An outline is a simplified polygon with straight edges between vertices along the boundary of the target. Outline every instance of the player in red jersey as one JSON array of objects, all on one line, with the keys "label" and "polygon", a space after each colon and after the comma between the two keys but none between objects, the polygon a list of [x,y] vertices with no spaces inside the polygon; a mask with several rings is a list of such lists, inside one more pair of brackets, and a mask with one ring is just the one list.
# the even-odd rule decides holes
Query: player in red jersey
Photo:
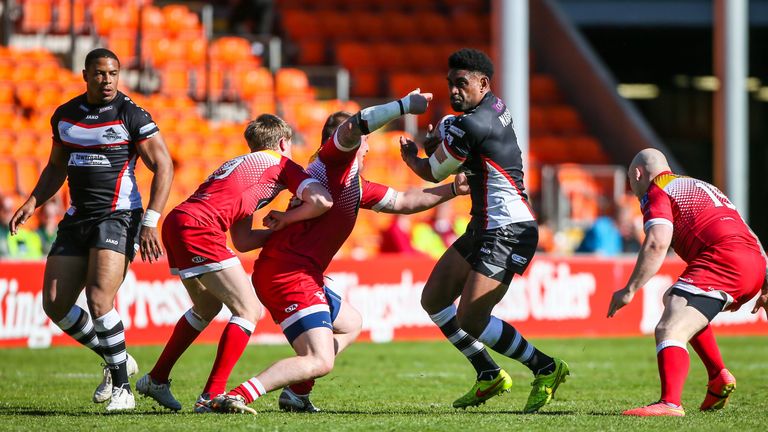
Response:
[{"label": "player in red jersey", "polygon": [[607,316],[613,317],[618,310],[631,302],[635,294],[660,268],[670,245],[688,265],[664,297],[664,312],[655,330],[656,348],[662,389],[659,402],[622,413],[634,416],[685,416],[680,396],[690,366],[686,342],[690,343],[705,365],[709,376],[708,391],[700,408],[704,411],[724,408],[736,384],[735,378],[725,367],[710,324],[711,320],[722,310],[735,311],[763,289],[753,314],[768,302],[768,283],[765,251],[759,241],[725,195],[713,185],[697,179],[673,174],[664,155],[656,149],[644,149],[632,160],[628,173],[631,190],[640,199],[646,235],[634,269],[626,286],[613,294]]},{"label": "player in red jersey", "polygon": [[419,114],[425,111],[432,94],[420,94],[418,90],[397,101],[364,109],[355,115],[339,113],[330,116],[323,130],[323,143],[315,159],[307,168],[310,174],[327,186],[333,197],[334,204],[330,211],[318,218],[293,225],[271,235],[254,266],[253,283],[259,298],[281,328],[298,355],[281,360],[226,394],[213,399],[209,407],[218,412],[256,412],[246,404],[270,391],[294,384],[299,386],[284,389],[279,401],[282,410],[317,411],[307,397],[315,378],[328,374],[333,369],[335,356],[355,340],[361,328],[360,313],[324,285],[323,273],[336,253],[353,229],[359,208],[389,213],[413,213],[427,209],[468,191],[465,177],[461,176],[453,183],[425,189],[413,189],[402,193],[383,185],[364,180],[359,174],[367,149],[366,135],[405,113]]},{"label": "player in red jersey", "polygon": [[269,234],[269,230],[251,230],[253,213],[274,199],[281,190],[288,189],[305,203],[285,212],[271,211],[264,219],[264,225],[276,232],[291,223],[319,216],[331,208],[332,200],[326,188],[290,159],[292,130],[281,118],[264,113],[247,126],[244,135],[251,152],[227,161],[201,184],[195,193],[169,213],[163,225],[162,236],[172,273],[179,275],[193,302],[193,306],[181,318],[154,368],[136,383],[138,393],[151,397],[163,406],[173,410],[181,410],[181,405],[170,392],[169,374],[176,361],[225,304],[233,314],[221,337],[215,362],[201,397],[206,400],[225,391],[227,378],[244,349],[262,312],[247,275],[235,253],[227,247],[226,230],[231,229],[234,246],[241,251],[259,248]]}]

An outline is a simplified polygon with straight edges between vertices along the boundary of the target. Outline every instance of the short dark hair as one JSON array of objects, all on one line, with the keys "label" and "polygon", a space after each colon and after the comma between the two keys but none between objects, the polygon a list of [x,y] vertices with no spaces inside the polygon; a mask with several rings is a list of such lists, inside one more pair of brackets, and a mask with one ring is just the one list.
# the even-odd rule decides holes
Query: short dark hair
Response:
[{"label": "short dark hair", "polygon": [[293,132],[290,126],[284,120],[277,116],[270,114],[262,114],[248,124],[244,132],[244,136],[251,151],[270,150],[279,150],[279,140],[284,138],[290,140],[293,136]]},{"label": "short dark hair", "polygon": [[120,62],[118,58],[115,53],[105,48],[96,48],[91,51],[86,55],[85,62],[85,69],[87,70],[89,67],[91,65],[101,58],[107,58],[114,59],[120,67]]},{"label": "short dark hair", "polygon": [[462,48],[450,55],[448,62],[450,69],[454,69],[465,70],[475,72],[479,72],[485,75],[490,79],[493,75],[494,71],[494,67],[492,61],[486,54],[479,50],[470,48]]},{"label": "short dark hair", "polygon": [[339,111],[330,115],[327,119],[322,129],[321,138],[321,145],[325,143],[332,135],[338,127],[345,121],[352,116],[352,114],[344,111]]}]

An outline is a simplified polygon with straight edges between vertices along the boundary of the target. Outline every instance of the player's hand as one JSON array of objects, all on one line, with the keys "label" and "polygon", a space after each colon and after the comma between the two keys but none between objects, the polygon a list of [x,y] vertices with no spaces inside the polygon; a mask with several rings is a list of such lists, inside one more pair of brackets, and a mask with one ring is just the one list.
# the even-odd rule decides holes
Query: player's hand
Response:
[{"label": "player's hand", "polygon": [[271,210],[263,219],[263,225],[268,228],[274,231],[277,231],[282,229],[290,223],[287,216],[285,212],[275,210]]},{"label": "player's hand", "polygon": [[613,317],[617,311],[625,306],[631,302],[635,294],[626,287],[615,292],[612,297],[609,307],[607,317]]},{"label": "player's hand", "polygon": [[761,308],[766,311],[766,317],[768,317],[768,291],[762,289],[760,296],[758,297],[752,312],[754,314],[758,313]]},{"label": "player's hand", "polygon": [[156,227],[151,227],[142,225],[139,237],[139,251],[143,262],[153,262],[158,261],[163,254],[163,252]]},{"label": "player's hand", "polygon": [[440,138],[434,134],[435,130],[432,124],[429,124],[427,134],[423,146],[426,155],[431,156],[440,144]]},{"label": "player's hand", "polygon": [[32,198],[30,198],[15,212],[9,223],[9,228],[11,235],[16,235],[20,226],[24,224],[33,214],[35,209],[35,200]]},{"label": "player's hand", "polygon": [[418,153],[418,149],[417,145],[413,141],[401,136],[400,139],[400,151],[402,160],[407,164],[417,158]]},{"label": "player's hand", "polygon": [[408,108],[407,113],[414,114],[421,114],[426,112],[429,103],[433,98],[433,93],[421,93],[419,87],[405,96],[408,100]]},{"label": "player's hand", "polygon": [[454,178],[454,184],[457,196],[462,195],[466,195],[470,193],[470,188],[468,182],[467,176],[463,172],[459,172]]}]

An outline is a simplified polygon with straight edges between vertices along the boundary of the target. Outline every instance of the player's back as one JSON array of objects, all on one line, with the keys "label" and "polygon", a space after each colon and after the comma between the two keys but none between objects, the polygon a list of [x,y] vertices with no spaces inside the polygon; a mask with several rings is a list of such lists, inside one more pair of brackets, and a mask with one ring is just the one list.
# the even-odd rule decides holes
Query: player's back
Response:
[{"label": "player's back", "polygon": [[217,224],[224,232],[236,221],[251,214],[273,200],[279,192],[286,188],[296,189],[301,182],[307,177],[302,168],[289,159],[271,150],[262,150],[234,158],[226,162],[209,176],[188,199],[175,208],[208,223]]},{"label": "player's back", "polygon": [[[673,225],[673,248],[685,261],[689,261],[705,248],[724,241],[743,241],[760,250],[754,237],[734,206],[726,196],[716,187],[706,182],[691,177],[681,176],[666,172],[655,177],[641,203],[644,213],[652,214],[656,218],[671,218]],[[647,220],[646,224],[652,224],[652,220]]]}]

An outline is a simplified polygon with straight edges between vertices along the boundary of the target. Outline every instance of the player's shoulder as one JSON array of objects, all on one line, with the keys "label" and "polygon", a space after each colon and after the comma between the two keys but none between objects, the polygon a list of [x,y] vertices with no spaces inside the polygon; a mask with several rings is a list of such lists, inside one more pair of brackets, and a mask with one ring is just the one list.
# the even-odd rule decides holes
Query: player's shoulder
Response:
[{"label": "player's shoulder", "polygon": [[678,175],[668,171],[661,173],[652,179],[651,184],[653,186],[655,186],[663,190],[665,190],[668,185],[679,179],[691,179],[688,177]]},{"label": "player's shoulder", "polygon": [[448,132],[458,138],[463,138],[465,134],[475,135],[483,132],[487,129],[487,125],[482,115],[475,111],[464,113],[455,118],[453,122],[448,128]]},{"label": "player's shoulder", "polygon": [[129,96],[121,92],[118,92],[114,101],[113,104],[116,109],[128,115],[143,116],[151,119],[151,116],[148,111],[147,111],[139,105]]},{"label": "player's shoulder", "polygon": [[90,111],[90,109],[86,104],[85,98],[85,94],[81,94],[76,96],[64,103],[58,106],[51,117],[73,116],[80,112],[86,113]]}]

